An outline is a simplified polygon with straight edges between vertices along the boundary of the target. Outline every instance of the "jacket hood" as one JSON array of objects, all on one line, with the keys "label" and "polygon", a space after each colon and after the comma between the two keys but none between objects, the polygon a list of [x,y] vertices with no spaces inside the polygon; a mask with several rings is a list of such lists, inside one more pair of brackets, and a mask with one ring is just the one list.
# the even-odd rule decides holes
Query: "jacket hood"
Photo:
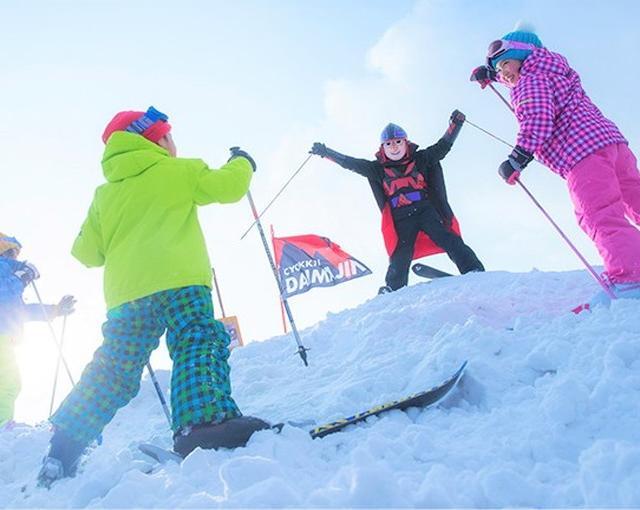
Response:
[{"label": "jacket hood", "polygon": [[117,182],[141,174],[158,162],[170,156],[165,149],[139,135],[126,132],[116,132],[110,137],[105,149],[102,160],[103,174],[108,182]]},{"label": "jacket hood", "polygon": [[551,74],[566,75],[570,73],[571,69],[565,57],[559,54],[551,52],[544,48],[540,48],[533,51],[531,55],[523,62],[521,70],[521,75],[540,74]]}]

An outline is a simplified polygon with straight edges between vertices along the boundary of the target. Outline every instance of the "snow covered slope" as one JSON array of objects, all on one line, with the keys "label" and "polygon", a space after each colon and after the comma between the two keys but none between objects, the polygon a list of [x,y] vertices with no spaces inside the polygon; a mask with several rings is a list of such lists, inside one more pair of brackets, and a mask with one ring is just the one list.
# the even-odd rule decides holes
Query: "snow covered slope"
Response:
[{"label": "snow covered slope", "polygon": [[[323,439],[313,440],[300,428],[286,427],[280,435],[265,430],[254,437],[246,448],[230,451],[196,451],[182,464],[157,467],[147,475],[150,464],[134,445],[145,440],[170,446],[170,434],[151,384],[146,379],[139,395],[105,430],[103,444],[90,453],[77,478],[58,482],[50,491],[32,488],[50,433],[45,424],[37,427],[20,426],[0,433],[0,507],[266,507],[537,506],[640,506],[640,301],[618,301],[609,308],[575,316],[567,311],[598,290],[585,272],[516,274],[496,272],[437,280],[379,296],[357,308],[336,314],[301,334],[309,352],[310,367],[305,368],[295,354],[295,342],[285,336],[235,350],[231,358],[234,395],[244,412],[273,420],[315,420],[322,423],[424,389],[450,375],[465,358],[470,363],[461,384],[441,406],[426,410],[395,411]],[[160,372],[161,382],[166,386],[169,374]]]}]

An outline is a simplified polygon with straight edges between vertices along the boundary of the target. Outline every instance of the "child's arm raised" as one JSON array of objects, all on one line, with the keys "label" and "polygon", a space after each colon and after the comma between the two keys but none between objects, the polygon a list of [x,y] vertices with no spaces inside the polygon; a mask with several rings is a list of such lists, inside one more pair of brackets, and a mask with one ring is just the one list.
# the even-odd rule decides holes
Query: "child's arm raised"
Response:
[{"label": "child's arm raised", "polygon": [[326,158],[338,164],[344,168],[355,172],[367,178],[371,178],[375,177],[376,163],[368,160],[355,158],[342,154],[332,149],[328,148],[325,144],[316,142],[313,145],[309,152],[312,154],[321,156],[322,158]]},{"label": "child's arm raised", "polygon": [[243,156],[235,156],[219,169],[216,170],[208,168],[205,163],[200,161],[201,165],[196,169],[196,186],[194,194],[194,202],[199,205],[204,205],[212,203],[232,203],[237,202],[243,198],[247,192],[253,175],[253,166],[247,157]]}]

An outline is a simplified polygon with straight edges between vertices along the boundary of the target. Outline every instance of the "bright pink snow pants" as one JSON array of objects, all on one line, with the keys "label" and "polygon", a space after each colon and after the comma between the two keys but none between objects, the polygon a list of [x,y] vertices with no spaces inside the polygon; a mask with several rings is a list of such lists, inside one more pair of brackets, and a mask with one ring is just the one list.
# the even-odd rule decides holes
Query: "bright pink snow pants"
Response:
[{"label": "bright pink snow pants", "polygon": [[595,243],[604,263],[606,273],[612,282],[640,282],[640,231],[627,218],[640,226],[640,175],[635,157],[626,144],[612,144],[587,157],[574,166],[567,176],[569,190],[579,225]]}]

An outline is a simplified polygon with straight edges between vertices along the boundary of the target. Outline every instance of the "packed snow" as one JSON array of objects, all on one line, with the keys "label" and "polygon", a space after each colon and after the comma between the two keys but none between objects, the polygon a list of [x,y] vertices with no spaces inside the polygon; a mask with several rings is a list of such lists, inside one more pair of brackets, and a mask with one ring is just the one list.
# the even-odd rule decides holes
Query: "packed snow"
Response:
[{"label": "packed snow", "polygon": [[[57,482],[50,490],[35,488],[35,479],[51,433],[47,425],[22,425],[0,432],[0,507],[126,508],[131,507],[554,507],[640,507],[640,318],[640,301],[620,300],[607,307],[574,316],[569,310],[598,290],[585,271],[546,273],[535,271],[528,273],[489,272],[420,283],[391,294],[374,297],[357,308],[328,316],[324,321],[301,333],[303,343],[310,348],[308,369],[302,364],[291,336],[282,336],[234,350],[230,359],[234,395],[243,412],[278,422],[283,420],[327,422],[424,389],[450,376],[465,359],[470,363],[462,380],[446,400],[434,408],[393,411],[325,438],[313,440],[302,427],[285,426],[280,435],[268,430],[256,434],[245,448],[220,451],[195,450],[182,464],[156,465],[137,450],[140,441],[170,447],[171,435],[151,382],[145,378],[139,395],[104,429],[103,442],[88,454],[77,477]],[[348,292],[348,286],[311,291],[315,293]],[[165,390],[169,373],[159,372]]]}]

